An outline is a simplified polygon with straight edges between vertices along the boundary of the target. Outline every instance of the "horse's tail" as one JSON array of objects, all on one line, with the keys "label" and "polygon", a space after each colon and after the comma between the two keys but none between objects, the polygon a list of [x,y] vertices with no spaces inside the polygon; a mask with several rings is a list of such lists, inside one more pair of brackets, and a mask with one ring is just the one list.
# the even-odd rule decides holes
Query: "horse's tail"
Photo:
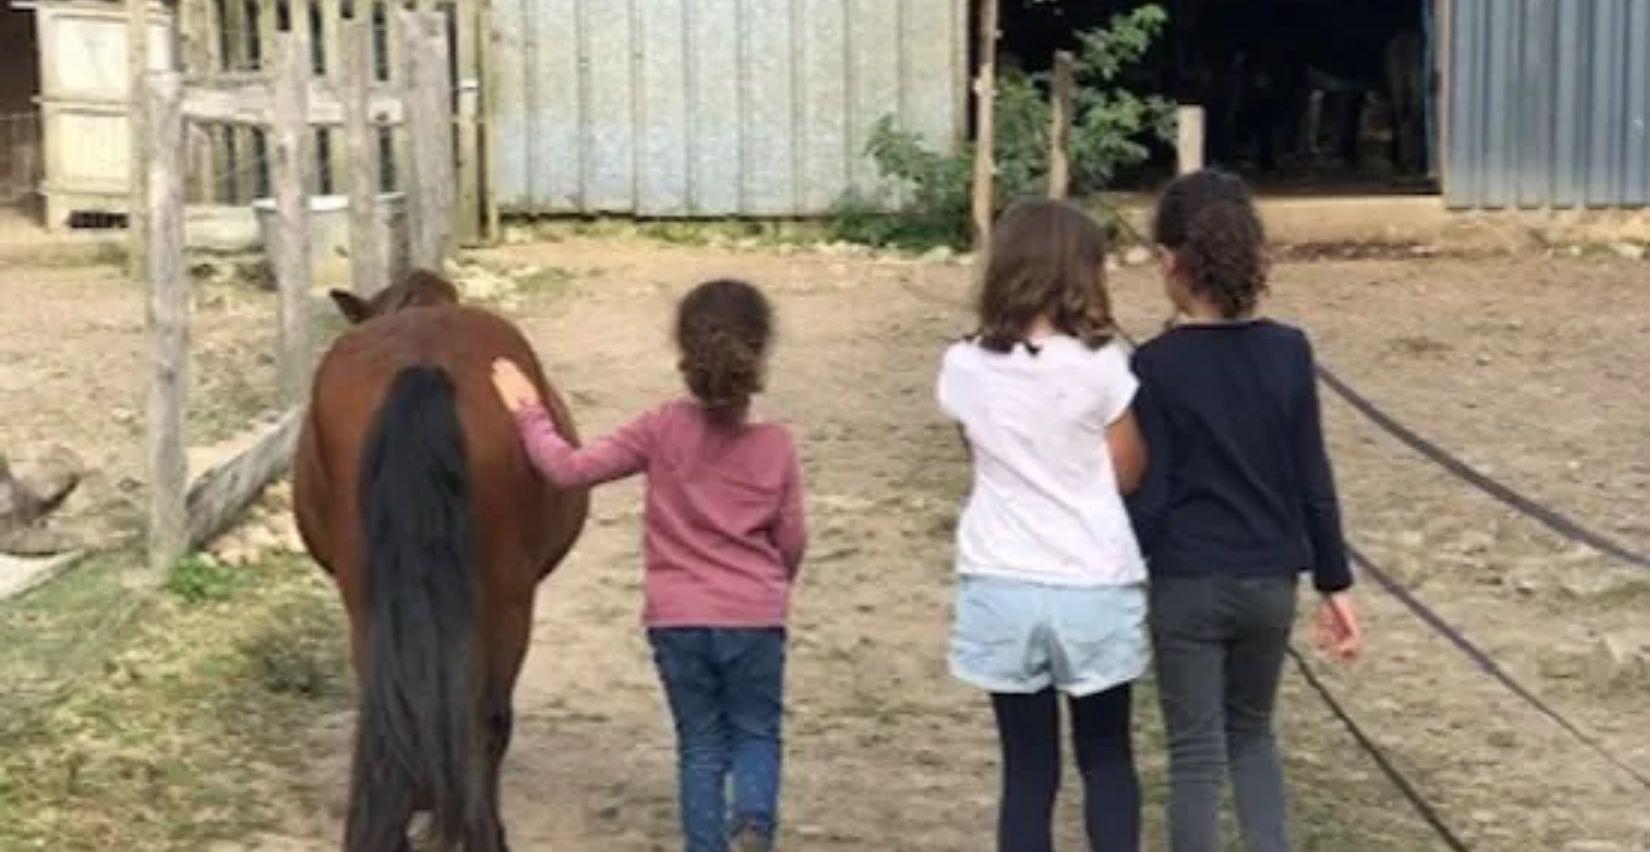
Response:
[{"label": "horse's tail", "polygon": [[345,841],[346,852],[381,852],[403,848],[407,819],[415,806],[428,806],[441,848],[496,852],[499,837],[496,810],[486,778],[485,742],[478,706],[478,661],[472,583],[472,527],[467,460],[453,381],[437,367],[410,367],[397,374],[378,414],[363,460],[359,497],[363,527],[366,610],[360,715]]}]

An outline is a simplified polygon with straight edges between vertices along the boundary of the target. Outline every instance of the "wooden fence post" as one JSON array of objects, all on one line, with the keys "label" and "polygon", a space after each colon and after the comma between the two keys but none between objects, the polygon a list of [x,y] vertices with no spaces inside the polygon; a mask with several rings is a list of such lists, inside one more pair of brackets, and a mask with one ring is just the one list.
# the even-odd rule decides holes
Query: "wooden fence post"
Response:
[{"label": "wooden fence post", "polygon": [[977,118],[972,201],[974,247],[983,262],[989,246],[995,207],[995,113],[994,109],[997,43],[999,23],[999,0],[981,0],[978,38],[980,67],[974,86]]},{"label": "wooden fence post", "polygon": [[[482,22],[479,26],[477,67],[482,83],[480,130],[476,150],[491,152],[492,140],[496,137],[495,118],[499,114],[498,91],[493,45],[495,20],[491,0],[477,0],[481,7],[478,12]],[[501,185],[498,158],[489,153],[484,155],[485,170],[480,191],[484,213],[485,226],[484,235],[488,240],[497,241],[502,239],[501,213],[497,189]]]},{"label": "wooden fence post", "polygon": [[[394,0],[380,3],[375,0],[370,4],[381,16],[381,40],[383,81],[398,92],[404,92],[408,85],[407,81],[405,53],[406,25],[400,10],[403,4]],[[404,123],[399,126],[384,127],[381,132],[388,155],[383,167],[388,185],[398,192],[406,193],[413,168],[408,149],[408,126]]]},{"label": "wooden fence post", "polygon": [[1049,169],[1049,198],[1063,200],[1069,196],[1071,179],[1069,147],[1073,116],[1073,101],[1075,82],[1075,57],[1070,51],[1055,51],[1051,87],[1051,115]]},{"label": "wooden fence post", "polygon": [[148,118],[148,96],[144,84],[149,69],[148,48],[149,37],[148,0],[127,0],[128,95],[127,100],[129,141],[128,146],[128,268],[129,278],[135,282],[144,281],[148,272],[147,256],[150,249],[147,243],[149,232],[146,222],[148,210],[146,169],[150,136],[150,122]]},{"label": "wooden fence post", "polygon": [[401,11],[406,109],[406,128],[411,162],[404,186],[409,217],[410,251],[413,266],[439,271],[450,249],[455,181],[452,138],[451,81],[447,59],[449,47],[444,16],[438,12]]},{"label": "wooden fence post", "polygon": [[1177,173],[1182,175],[1201,170],[1204,164],[1205,128],[1205,116],[1202,106],[1182,105],[1177,110]]},{"label": "wooden fence post", "polygon": [[271,260],[279,291],[278,371],[280,399],[284,406],[300,405],[306,401],[310,374],[309,296],[312,282],[312,264],[309,192],[313,135],[309,123],[308,87],[311,74],[306,19],[300,29],[295,19],[293,30],[274,35],[272,75],[271,178],[278,225],[274,231]]},{"label": "wooden fence post", "polygon": [[187,467],[184,433],[184,404],[187,381],[189,315],[187,281],[184,272],[184,208],[182,167],[185,141],[181,74],[171,70],[135,80],[146,92],[150,130],[147,159],[132,163],[134,170],[146,171],[148,322],[153,373],[148,395],[148,471],[149,475],[148,586],[163,583],[173,563],[184,554],[187,519],[186,507]]},{"label": "wooden fence post", "polygon": [[453,206],[455,237],[464,244],[474,243],[482,236],[483,208],[481,199],[482,175],[480,119],[481,115],[481,86],[478,43],[483,37],[484,22],[481,16],[479,0],[455,0],[456,25],[453,30],[457,42],[452,48],[458,72],[456,80],[457,168],[457,196]]},{"label": "wooden fence post", "polygon": [[[213,202],[237,205],[245,203],[250,199],[249,185],[256,182],[248,178],[253,162],[253,129],[242,125],[216,125],[219,164],[216,168],[222,188]],[[221,24],[224,34],[224,48],[219,65],[212,71],[246,72],[251,64],[250,43],[251,33],[247,11],[244,2],[224,2]]]},{"label": "wooden fence post", "polygon": [[[320,38],[323,77],[335,87],[341,82],[342,0],[319,0],[317,6],[319,18],[319,29],[310,36]],[[325,160],[317,158],[317,177],[320,194],[345,194],[347,190],[341,188],[345,179],[340,174],[341,162],[345,160],[343,133],[337,127],[316,128],[315,133],[326,154]],[[325,162],[324,172],[318,165]]]},{"label": "wooden fence post", "polygon": [[373,66],[373,21],[369,6],[357,0],[354,17],[344,24],[340,57],[349,204],[349,234],[352,290],[357,295],[368,299],[389,284],[379,237],[378,197],[381,184],[379,160],[380,135],[369,113],[370,93],[376,82]]}]

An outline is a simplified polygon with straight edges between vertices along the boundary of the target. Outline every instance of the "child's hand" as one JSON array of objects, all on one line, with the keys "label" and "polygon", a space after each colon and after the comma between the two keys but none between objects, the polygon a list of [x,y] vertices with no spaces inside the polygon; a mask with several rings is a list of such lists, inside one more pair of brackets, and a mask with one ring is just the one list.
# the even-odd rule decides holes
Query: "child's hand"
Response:
[{"label": "child's hand", "polygon": [[1320,649],[1342,661],[1348,661],[1356,658],[1361,653],[1363,645],[1363,635],[1349,590],[1325,595],[1317,615],[1316,640]]},{"label": "child's hand", "polygon": [[494,385],[505,407],[512,413],[517,413],[528,407],[541,404],[542,401],[536,387],[513,361],[503,358],[494,361],[492,376]]}]

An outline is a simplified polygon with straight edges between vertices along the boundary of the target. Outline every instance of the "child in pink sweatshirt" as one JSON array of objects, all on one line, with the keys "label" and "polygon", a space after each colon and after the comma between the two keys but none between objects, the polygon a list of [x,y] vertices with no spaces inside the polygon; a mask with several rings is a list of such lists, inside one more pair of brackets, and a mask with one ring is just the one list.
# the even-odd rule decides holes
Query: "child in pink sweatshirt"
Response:
[{"label": "child in pink sweatshirt", "polygon": [[[782,748],[781,726],[786,635],[790,593],[806,548],[803,483],[797,451],[786,428],[750,418],[751,399],[762,390],[772,335],[772,309],[761,292],[743,281],[719,280],[697,286],[678,306],[676,336],[681,352],[680,369],[691,395],[649,410],[604,439],[578,450],[558,434],[532,383],[509,361],[495,363],[494,382],[515,417],[534,467],[560,488],[586,487],[644,473],[647,479],[645,519],[645,622],[678,734],[680,807],[687,852],[717,852],[771,849],[777,824]],[[734,791],[731,823],[724,799],[730,774]]]}]

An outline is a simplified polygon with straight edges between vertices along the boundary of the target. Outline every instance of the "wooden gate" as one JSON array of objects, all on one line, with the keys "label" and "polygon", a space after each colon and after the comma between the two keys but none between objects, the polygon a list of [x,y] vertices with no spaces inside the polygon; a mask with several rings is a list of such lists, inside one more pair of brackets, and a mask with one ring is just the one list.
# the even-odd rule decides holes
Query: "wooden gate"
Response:
[{"label": "wooden gate", "polygon": [[[183,69],[191,80],[260,76],[273,55],[277,32],[291,24],[307,28],[308,62],[319,85],[338,87],[345,78],[345,21],[355,19],[358,6],[371,27],[369,69],[376,84],[393,89],[405,88],[408,65],[403,54],[405,18],[399,13],[412,4],[382,0],[182,0],[179,13],[180,57]],[[483,9],[480,0],[423,1],[417,8],[443,14],[451,47],[447,71],[449,108],[453,119],[452,155],[458,180],[453,207],[454,237],[466,242],[483,236],[485,227],[484,138],[480,109]],[[187,200],[193,204],[242,205],[270,195],[268,131],[259,127],[199,121],[189,129]],[[348,192],[346,145],[341,127],[318,126],[309,146],[312,159],[308,189],[311,195],[342,195]],[[385,192],[404,192],[414,171],[405,132],[384,126],[379,133],[380,189]]]},{"label": "wooden gate", "polygon": [[[309,325],[313,260],[309,211],[319,163],[338,162],[312,154],[321,139],[341,137],[350,153],[340,176],[350,193],[350,251],[355,290],[370,295],[390,277],[376,249],[381,174],[373,148],[405,143],[403,166],[411,262],[439,270],[452,242],[454,174],[451,65],[431,60],[451,54],[449,18],[433,11],[393,10],[401,68],[399,76],[369,60],[386,56],[380,28],[365,17],[340,20],[333,43],[339,50],[336,84],[319,73],[300,2],[281,7],[251,57],[260,67],[189,75],[174,71],[151,72],[140,80],[146,126],[139,163],[145,196],[137,233],[149,290],[148,327],[154,371],[149,394],[148,453],[150,467],[149,580],[159,580],[175,560],[228,525],[287,464],[294,448],[312,371]],[[184,250],[184,211],[191,157],[203,151],[213,167],[210,182],[195,181],[196,189],[241,185],[243,176],[260,181],[274,198],[275,218],[268,249],[279,292],[277,361],[284,416],[255,437],[247,451],[188,482],[184,430],[188,356],[189,296]]]}]

